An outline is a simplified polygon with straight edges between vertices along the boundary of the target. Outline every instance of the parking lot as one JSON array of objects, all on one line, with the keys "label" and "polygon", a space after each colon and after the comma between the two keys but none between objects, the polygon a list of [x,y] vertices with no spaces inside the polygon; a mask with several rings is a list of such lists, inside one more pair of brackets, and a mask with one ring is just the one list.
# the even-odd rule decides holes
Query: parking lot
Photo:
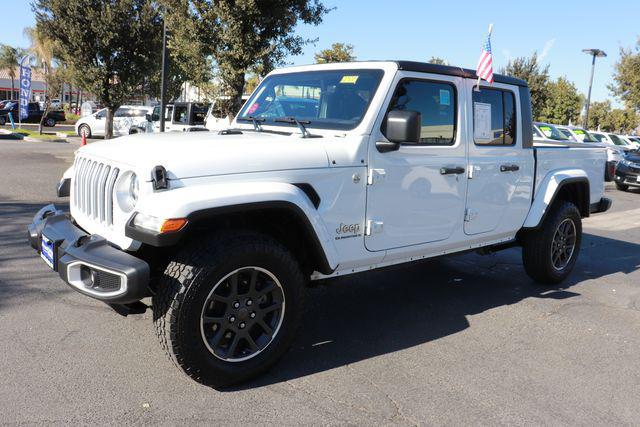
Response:
[{"label": "parking lot", "polygon": [[105,305],[77,294],[58,279],[26,243],[26,226],[42,204],[55,201],[54,186],[72,160],[75,143],[31,143],[0,138],[0,293],[0,342],[3,346],[0,367],[0,423],[165,424],[403,424],[516,424],[639,424],[640,330],[640,191],[620,192],[608,183],[606,195],[614,200],[612,211],[585,219],[582,251],[573,275],[559,287],[543,287],[533,284],[521,266],[519,248],[485,256],[469,254],[349,277],[307,291],[306,320],[292,349],[268,374],[241,387],[220,392],[194,383],[171,364],[157,344],[150,313],[122,318]]}]

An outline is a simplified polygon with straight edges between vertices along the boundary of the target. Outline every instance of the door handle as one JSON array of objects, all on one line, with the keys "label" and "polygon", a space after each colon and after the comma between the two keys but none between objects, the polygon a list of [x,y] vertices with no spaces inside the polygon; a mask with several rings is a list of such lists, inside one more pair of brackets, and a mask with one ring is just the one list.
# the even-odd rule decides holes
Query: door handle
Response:
[{"label": "door handle", "polygon": [[511,164],[513,165],[501,165],[500,168],[500,172],[504,172],[517,171],[519,170],[519,166],[515,164]]},{"label": "door handle", "polygon": [[444,175],[453,174],[462,174],[466,171],[464,167],[458,167],[460,166],[456,167],[442,167],[440,170],[440,174]]}]

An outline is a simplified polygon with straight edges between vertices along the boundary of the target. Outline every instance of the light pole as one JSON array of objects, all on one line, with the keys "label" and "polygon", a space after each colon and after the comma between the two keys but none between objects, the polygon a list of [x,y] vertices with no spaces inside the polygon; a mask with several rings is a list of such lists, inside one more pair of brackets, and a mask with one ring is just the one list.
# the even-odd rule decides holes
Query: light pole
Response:
[{"label": "light pole", "polygon": [[163,33],[162,44],[163,48],[162,53],[161,78],[160,99],[160,122],[159,124],[160,128],[160,132],[164,132],[165,128],[165,119],[166,97],[167,86],[168,68],[168,62],[169,60],[167,48],[167,33],[166,20],[163,23]]},{"label": "light pole", "polygon": [[599,49],[582,49],[583,52],[592,56],[592,65],[591,74],[585,110],[585,117],[583,123],[583,128],[586,129],[588,128],[588,119],[591,93],[595,66],[596,57],[605,57],[607,56],[605,52]]}]

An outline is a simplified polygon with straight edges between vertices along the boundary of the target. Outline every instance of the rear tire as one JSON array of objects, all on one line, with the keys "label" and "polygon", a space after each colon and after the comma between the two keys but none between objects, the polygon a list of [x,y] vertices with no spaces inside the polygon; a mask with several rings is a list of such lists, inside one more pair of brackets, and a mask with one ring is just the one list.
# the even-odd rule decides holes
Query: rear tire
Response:
[{"label": "rear tire", "polygon": [[167,266],[153,300],[154,322],[158,339],[172,361],[188,375],[197,381],[213,387],[225,387],[253,378],[266,370],[282,356],[292,342],[302,314],[304,277],[294,256],[282,245],[270,237],[251,232],[207,235],[186,245]]},{"label": "rear tire", "polygon": [[46,118],[44,122],[44,125],[48,127],[54,127],[56,125],[56,121],[55,120],[51,118]]},{"label": "rear tire", "polygon": [[623,191],[627,191],[629,187],[628,185],[617,183],[619,182],[615,182],[616,188],[619,190]]},{"label": "rear tire", "polygon": [[522,254],[525,270],[532,279],[541,284],[556,284],[561,282],[571,273],[579,253],[581,243],[582,231],[581,216],[576,206],[570,202],[560,201],[553,205],[550,211],[544,220],[539,230],[528,232],[524,238]]}]

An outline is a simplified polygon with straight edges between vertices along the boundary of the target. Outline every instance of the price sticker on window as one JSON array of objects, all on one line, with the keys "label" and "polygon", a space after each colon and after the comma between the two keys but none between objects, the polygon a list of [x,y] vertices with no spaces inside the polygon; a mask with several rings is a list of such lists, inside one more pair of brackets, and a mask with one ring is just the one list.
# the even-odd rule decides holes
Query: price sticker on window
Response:
[{"label": "price sticker on window", "polygon": [[358,75],[346,75],[342,77],[340,81],[341,84],[356,84],[357,81],[359,77]]}]

